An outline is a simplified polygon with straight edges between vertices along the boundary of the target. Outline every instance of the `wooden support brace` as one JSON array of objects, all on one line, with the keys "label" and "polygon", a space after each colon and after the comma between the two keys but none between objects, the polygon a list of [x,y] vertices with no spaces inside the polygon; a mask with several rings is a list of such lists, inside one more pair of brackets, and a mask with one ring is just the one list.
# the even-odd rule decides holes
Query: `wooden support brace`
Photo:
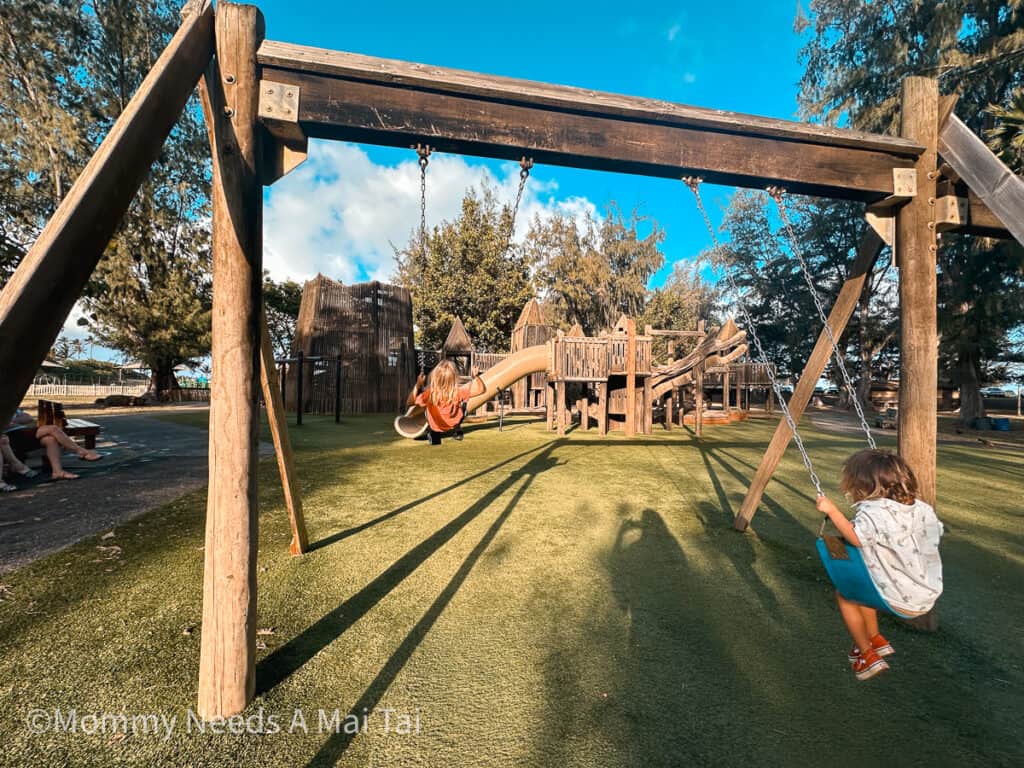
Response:
[{"label": "wooden support brace", "polygon": [[605,381],[598,384],[598,400],[597,423],[598,435],[605,436],[608,431],[608,383]]},{"label": "wooden support brace", "polygon": [[208,67],[201,90],[213,157],[213,240],[212,385],[210,415],[209,486],[206,523],[203,607],[197,714],[207,720],[229,717],[242,711],[251,700],[255,689],[256,622],[256,557],[258,544],[256,471],[258,427],[257,394],[260,383],[260,321],[262,293],[262,191],[259,162],[260,134],[256,120],[258,71],[256,52],[265,32],[262,14],[253,6],[219,2],[216,19],[216,60]]},{"label": "wooden support brace", "polygon": [[302,510],[301,495],[297,486],[293,451],[288,431],[285,410],[278,383],[271,339],[265,313],[261,313],[261,385],[276,453],[280,477],[292,533],[289,550],[292,555],[301,555],[308,549],[308,538]]},{"label": "wooden support brace", "polygon": [[650,435],[653,433],[653,390],[651,376],[644,376],[643,401],[643,434]]},{"label": "wooden support brace", "polygon": [[555,415],[557,434],[563,437],[566,433],[566,382],[560,379],[556,384],[556,402]]},{"label": "wooden support brace", "polygon": [[[834,337],[838,339],[844,331],[860,298],[866,278],[873,268],[883,245],[882,241],[873,230],[867,229],[862,239],[857,254],[828,318],[828,323]],[[778,424],[734,521],[734,528],[741,531],[747,528],[759,505],[765,489],[780,461],[792,437],[792,432],[784,418]],[[827,332],[823,327],[788,403],[794,422],[798,423],[813,395],[814,389],[831,356],[831,345]],[[766,410],[771,414],[773,393],[769,387],[766,397]]]},{"label": "wooden support brace", "polygon": [[213,53],[213,7],[208,1],[186,4],[181,25],[99,147],[0,294],[0,423],[7,424],[80,296],[138,188],[161,149]]}]

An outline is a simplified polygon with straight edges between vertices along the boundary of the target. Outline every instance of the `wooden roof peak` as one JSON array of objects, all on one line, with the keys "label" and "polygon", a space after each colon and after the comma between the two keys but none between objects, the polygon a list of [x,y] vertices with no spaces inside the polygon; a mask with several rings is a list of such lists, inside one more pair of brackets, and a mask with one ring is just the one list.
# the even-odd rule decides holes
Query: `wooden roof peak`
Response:
[{"label": "wooden roof peak", "polygon": [[531,298],[524,307],[515,326],[515,330],[528,325],[542,326],[547,325],[541,306],[536,298]]},{"label": "wooden roof peak", "polygon": [[460,318],[457,315],[454,320],[450,331],[442,347],[443,352],[448,354],[455,353],[472,353],[473,349],[473,344]]}]

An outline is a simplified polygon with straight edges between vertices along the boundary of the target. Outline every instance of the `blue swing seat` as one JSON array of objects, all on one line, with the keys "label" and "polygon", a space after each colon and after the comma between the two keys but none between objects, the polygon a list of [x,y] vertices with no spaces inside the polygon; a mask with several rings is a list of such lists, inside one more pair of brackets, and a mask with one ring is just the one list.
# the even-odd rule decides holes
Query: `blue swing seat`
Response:
[{"label": "blue swing seat", "polygon": [[[912,618],[898,612],[889,606],[878,590],[871,578],[859,548],[853,546],[837,537],[833,537],[833,548],[831,552],[824,537],[819,537],[815,543],[821,560],[830,579],[840,594],[848,600],[881,610],[901,618]],[[845,557],[840,554],[845,549]]]}]

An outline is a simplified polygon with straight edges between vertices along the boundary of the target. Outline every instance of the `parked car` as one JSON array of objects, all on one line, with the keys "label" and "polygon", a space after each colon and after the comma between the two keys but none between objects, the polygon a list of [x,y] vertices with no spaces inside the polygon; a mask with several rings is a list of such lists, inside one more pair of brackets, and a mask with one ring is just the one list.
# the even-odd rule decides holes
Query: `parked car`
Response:
[{"label": "parked car", "polygon": [[833,385],[827,388],[825,392],[825,396],[837,396],[841,393],[838,387]]},{"label": "parked car", "polygon": [[980,388],[980,393],[982,397],[1009,397],[1010,393],[1000,387],[994,386]]}]

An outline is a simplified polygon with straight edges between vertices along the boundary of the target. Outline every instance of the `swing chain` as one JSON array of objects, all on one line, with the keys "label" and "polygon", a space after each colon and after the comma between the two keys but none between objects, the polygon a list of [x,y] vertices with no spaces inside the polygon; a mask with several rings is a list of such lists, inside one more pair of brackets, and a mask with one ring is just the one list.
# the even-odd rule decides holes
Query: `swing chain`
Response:
[{"label": "swing chain", "polygon": [[871,449],[876,449],[877,446],[868,423],[854,385],[845,364],[844,357],[834,336],[819,294],[814,285],[810,270],[802,253],[789,218],[784,199],[785,189],[778,187],[768,187],[766,191],[774,199],[787,232],[793,253],[797,257],[804,280],[808,287],[819,317],[823,325],[832,349],[832,355],[841,373],[846,389]]},{"label": "swing chain", "polygon": [[520,180],[507,234],[505,241],[504,253],[508,252],[515,233],[515,224],[518,210],[520,206],[525,187],[534,163],[533,159],[523,156],[520,161]]},{"label": "swing chain", "polygon": [[765,353],[754,323],[748,311],[739,288],[734,279],[725,261],[721,256],[722,248],[701,198],[699,187],[703,180],[698,177],[684,177],[683,180],[693,193],[699,210],[704,220],[713,243],[715,253],[723,266],[722,270],[732,292],[736,297],[736,306],[755,346],[757,354],[765,368],[777,400],[784,415],[801,458],[819,497],[825,495],[820,482],[785,399],[774,370]]},{"label": "swing chain", "polygon": [[420,172],[420,189],[421,193],[420,206],[420,237],[421,253],[425,258],[426,248],[426,174],[429,158],[433,150],[429,145],[416,144],[413,148],[417,153]]}]

